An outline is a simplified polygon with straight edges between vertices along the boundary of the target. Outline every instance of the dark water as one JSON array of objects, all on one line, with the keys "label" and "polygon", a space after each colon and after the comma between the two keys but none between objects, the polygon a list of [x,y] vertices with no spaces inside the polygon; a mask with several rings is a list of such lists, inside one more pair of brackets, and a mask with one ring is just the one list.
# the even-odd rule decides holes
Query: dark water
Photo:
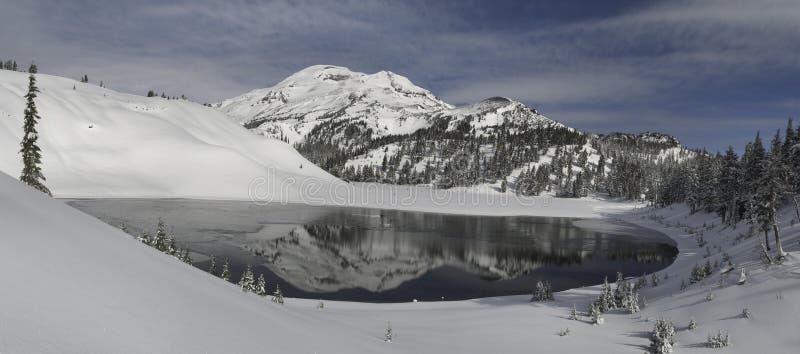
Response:
[{"label": "dark water", "polygon": [[670,264],[677,252],[671,240],[658,232],[619,222],[540,217],[485,217],[357,208],[280,205],[259,206],[248,202],[185,200],[104,200],[70,200],[69,204],[108,223],[117,226],[124,224],[130,233],[153,232],[159,216],[173,229],[180,246],[191,248],[196,267],[208,269],[208,255],[214,254],[219,261],[228,257],[233,267],[233,280],[237,280],[246,264],[254,264],[256,274],[263,273],[271,290],[278,282],[288,297],[375,302],[396,302],[418,300],[451,300],[517,294],[529,294],[537,280],[550,280],[555,291],[586,285],[600,283],[605,275],[614,280],[617,270],[631,277],[656,271]]}]

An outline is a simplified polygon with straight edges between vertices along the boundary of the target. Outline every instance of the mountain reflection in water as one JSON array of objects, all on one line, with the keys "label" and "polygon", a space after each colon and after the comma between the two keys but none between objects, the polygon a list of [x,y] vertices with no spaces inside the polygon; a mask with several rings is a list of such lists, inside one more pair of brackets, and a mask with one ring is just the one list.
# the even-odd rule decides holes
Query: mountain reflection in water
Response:
[{"label": "mountain reflection in water", "polygon": [[[470,216],[358,208],[316,207],[301,205],[277,205],[257,206],[249,203],[187,200],[140,200],[72,200],[71,205],[114,225],[125,224],[131,231],[152,230],[158,217],[162,217],[174,229],[179,243],[201,254],[229,258],[233,266],[235,281],[246,264],[254,264],[256,273],[263,273],[272,288],[278,282],[287,296],[358,301],[394,301],[456,299],[529,293],[537,280],[548,279],[556,291],[577,286],[600,283],[605,275],[613,279],[618,270],[631,277],[656,271],[671,263],[677,251],[667,237],[656,232],[626,224],[604,220],[580,221],[568,218]],[[207,269],[208,257],[197,257],[196,266]]]}]

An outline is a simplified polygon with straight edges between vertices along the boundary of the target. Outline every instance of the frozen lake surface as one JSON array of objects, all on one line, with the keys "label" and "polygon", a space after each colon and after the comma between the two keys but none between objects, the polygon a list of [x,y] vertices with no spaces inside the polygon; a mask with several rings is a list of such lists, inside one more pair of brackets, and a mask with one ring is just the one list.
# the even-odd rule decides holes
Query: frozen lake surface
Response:
[{"label": "frozen lake surface", "polygon": [[125,225],[130,234],[154,233],[158,217],[163,218],[178,240],[179,246],[191,248],[195,267],[208,269],[210,255],[216,255],[220,267],[223,259],[229,259],[233,268],[233,281],[237,281],[246,264],[253,264],[256,276],[263,273],[271,290],[278,282],[287,297],[372,302],[403,302],[413,300],[451,300],[530,293],[538,280],[550,280],[555,291],[602,282],[605,275],[613,282],[618,270],[627,276],[637,276],[664,268],[672,262],[677,252],[672,241],[663,234],[630,224],[609,220],[516,216],[503,217],[442,214],[376,209],[274,204],[262,206],[248,202],[171,199],[68,199],[68,204],[115,226]]}]

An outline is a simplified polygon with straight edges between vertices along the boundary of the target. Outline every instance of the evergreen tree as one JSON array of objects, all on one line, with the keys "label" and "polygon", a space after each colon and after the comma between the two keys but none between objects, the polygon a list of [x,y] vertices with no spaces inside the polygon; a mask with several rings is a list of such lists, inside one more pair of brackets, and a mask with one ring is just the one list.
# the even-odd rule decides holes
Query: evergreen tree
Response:
[{"label": "evergreen tree", "polygon": [[33,63],[30,68],[28,91],[25,96],[26,102],[26,106],[24,113],[23,138],[21,142],[21,148],[20,153],[22,156],[23,168],[20,177],[20,181],[48,195],[53,196],[44,183],[46,180],[42,173],[41,166],[41,150],[38,145],[38,134],[36,126],[41,117],[38,115],[38,111],[35,104],[35,99],[39,90],[36,84],[36,79],[35,74],[38,70]]},{"label": "evergreen tree", "polygon": [[771,150],[765,164],[765,169],[759,184],[757,191],[757,207],[762,229],[766,232],[770,227],[773,232],[775,240],[777,257],[781,258],[785,256],[785,252],[783,251],[780,236],[780,229],[778,219],[778,209],[780,208],[783,196],[786,192],[786,180],[787,172],[783,163],[781,149],[782,145],[779,132],[773,140]]},{"label": "evergreen tree", "polygon": [[626,300],[624,301],[625,307],[631,314],[636,313],[640,311],[639,302],[639,294],[632,287],[628,287],[626,295]]},{"label": "evergreen tree", "polygon": [[548,281],[538,281],[532,297],[531,301],[541,302],[550,301],[554,299],[550,282]]},{"label": "evergreen tree", "polygon": [[741,201],[741,190],[743,177],[739,162],[738,157],[733,148],[729,146],[725,154],[722,167],[719,187],[722,207],[721,214],[724,221],[730,225],[735,224],[738,220],[738,212]]},{"label": "evergreen tree", "polygon": [[600,311],[604,313],[616,308],[616,304],[614,298],[613,292],[608,282],[608,278],[606,277],[602,286],[600,295],[597,301],[598,307]]},{"label": "evergreen tree", "polygon": [[574,303],[572,307],[570,310],[569,319],[572,320],[578,320],[579,318],[579,316],[575,305]]},{"label": "evergreen tree", "polygon": [[167,252],[167,242],[166,227],[163,219],[159,218],[157,228],[156,234],[152,241],[152,246],[158,250],[162,252]]},{"label": "evergreen tree", "polygon": [[282,305],[284,304],[284,300],[282,292],[279,286],[279,284],[276,284],[276,289],[273,294],[272,301],[272,302],[277,303]]},{"label": "evergreen tree", "polygon": [[674,326],[671,321],[667,320],[657,319],[650,337],[651,342],[650,347],[651,352],[657,354],[670,353],[673,351],[675,331]]},{"label": "evergreen tree", "polygon": [[229,260],[226,258],[224,263],[223,264],[222,270],[220,276],[223,280],[228,281],[229,281],[231,276],[230,265]]},{"label": "evergreen tree", "polygon": [[192,259],[190,255],[190,251],[187,247],[186,249],[184,249],[181,255],[180,260],[188,264],[192,264]]},{"label": "evergreen tree", "polygon": [[384,337],[385,342],[391,342],[393,338],[393,334],[390,322],[388,320],[387,322],[387,327],[385,332]]},{"label": "evergreen tree", "polygon": [[211,255],[209,271],[208,272],[213,275],[216,276],[218,276],[217,271],[216,259],[215,255]]},{"label": "evergreen tree", "polygon": [[167,238],[166,245],[167,243],[167,248],[166,253],[173,256],[177,256],[178,255],[180,251],[177,246],[175,237],[171,232],[170,234]]},{"label": "evergreen tree", "polygon": [[255,289],[255,293],[260,296],[262,296],[262,297],[267,295],[267,288],[265,279],[263,274],[260,274],[257,281]]},{"label": "evergreen tree", "polygon": [[251,265],[249,263],[241,276],[240,280],[238,284],[241,287],[242,291],[249,292],[254,292],[256,288],[255,287],[255,281]]},{"label": "evergreen tree", "polygon": [[600,305],[596,302],[592,302],[590,306],[588,313],[591,320],[591,323],[594,324],[598,325],[603,323],[603,321],[601,315],[602,311],[600,309]]}]

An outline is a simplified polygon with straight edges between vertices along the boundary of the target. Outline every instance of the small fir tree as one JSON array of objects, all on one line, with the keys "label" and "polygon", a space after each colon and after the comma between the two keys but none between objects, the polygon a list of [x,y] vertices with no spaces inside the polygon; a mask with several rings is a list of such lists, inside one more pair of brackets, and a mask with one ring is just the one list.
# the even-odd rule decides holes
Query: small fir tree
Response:
[{"label": "small fir tree", "polygon": [[272,302],[283,305],[284,304],[284,300],[282,292],[280,288],[279,284],[276,284],[276,289],[274,293],[273,292]]},{"label": "small fir tree", "polygon": [[257,295],[262,296],[262,297],[267,295],[267,287],[265,279],[263,274],[260,274],[258,279],[256,285],[255,291]]},{"label": "small fir tree", "polygon": [[187,247],[186,249],[184,249],[181,255],[180,260],[188,264],[192,264],[192,259],[190,255],[190,251]]},{"label": "small fir tree", "polygon": [[579,318],[578,312],[574,303],[572,307],[570,310],[569,319],[572,320],[578,320]]},{"label": "small fir tree", "polygon": [[226,258],[223,264],[223,265],[220,277],[225,281],[229,281],[231,276],[230,265],[229,260]]},{"label": "small fir tree", "polygon": [[38,92],[40,92],[36,84],[36,78],[35,74],[37,71],[36,65],[32,64],[29,70],[29,80],[28,91],[25,96],[26,102],[26,107],[24,111],[23,137],[20,144],[21,148],[19,152],[22,156],[23,168],[20,177],[20,181],[48,195],[53,196],[44,183],[46,180],[42,172],[41,166],[42,162],[41,150],[38,145],[38,134],[36,126],[41,118],[38,113],[35,101]]},{"label": "small fir tree", "polygon": [[387,321],[387,327],[384,336],[384,341],[387,342],[391,342],[393,338],[393,333],[391,325],[389,321]]},{"label": "small fir tree", "polygon": [[254,292],[255,288],[255,282],[251,265],[249,263],[241,276],[239,283],[238,283],[242,290],[246,292]]},{"label": "small fir tree", "polygon": [[675,331],[674,326],[670,320],[658,319],[655,324],[650,336],[651,343],[650,346],[651,352],[657,354],[672,353],[674,346]]},{"label": "small fir tree", "polygon": [[217,276],[217,268],[216,259],[215,255],[211,255],[209,271],[208,272],[213,275],[216,276]]},{"label": "small fir tree", "polygon": [[591,323],[595,325],[599,325],[603,323],[604,322],[601,316],[601,311],[600,307],[598,303],[595,302],[590,305],[589,311],[588,311]]}]

